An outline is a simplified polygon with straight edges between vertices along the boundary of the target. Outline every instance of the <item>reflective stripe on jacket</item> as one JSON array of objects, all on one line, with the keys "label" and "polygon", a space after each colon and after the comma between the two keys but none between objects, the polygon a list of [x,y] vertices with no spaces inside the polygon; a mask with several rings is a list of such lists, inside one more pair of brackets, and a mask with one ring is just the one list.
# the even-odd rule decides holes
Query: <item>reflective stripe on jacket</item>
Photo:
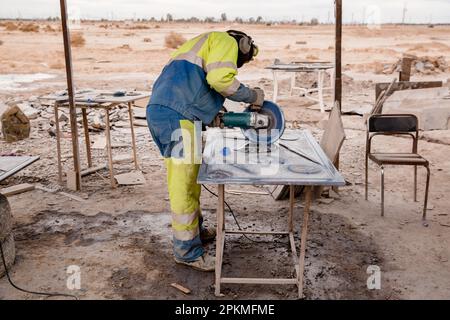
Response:
[{"label": "reflective stripe on jacket", "polygon": [[236,66],[238,54],[238,45],[234,38],[224,32],[212,32],[200,35],[188,41],[172,54],[172,58],[163,70],[161,74],[154,84],[150,104],[157,104],[166,106],[178,112],[190,120],[200,120],[207,125],[212,121],[223,105],[224,99],[236,93],[240,86],[239,81],[235,78],[238,72]]}]

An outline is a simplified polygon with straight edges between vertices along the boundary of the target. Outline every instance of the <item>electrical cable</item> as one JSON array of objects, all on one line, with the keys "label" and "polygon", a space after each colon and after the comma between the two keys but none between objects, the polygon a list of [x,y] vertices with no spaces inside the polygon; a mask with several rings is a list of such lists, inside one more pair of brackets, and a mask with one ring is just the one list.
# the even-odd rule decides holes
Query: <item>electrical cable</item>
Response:
[{"label": "electrical cable", "polygon": [[[229,211],[232,215],[235,222],[239,230],[241,231],[243,230],[240,225],[238,221],[236,216],[235,216],[234,212],[231,208],[229,204],[225,201],[224,202],[227,207]],[[204,185],[202,185],[204,189],[206,189],[209,193],[218,198],[218,195],[210,190]],[[259,242],[249,238],[246,234],[243,234],[244,237],[248,240],[252,242],[259,243]]]},{"label": "electrical cable", "polygon": [[8,280],[12,287],[13,287],[18,290],[23,292],[37,295],[41,295],[49,297],[68,297],[76,299],[74,300],[79,300],[77,296],[69,294],[57,293],[53,293],[37,292],[24,289],[23,289],[19,287],[11,280],[8,268],[7,267],[6,260],[3,249],[3,245],[1,241],[0,242],[0,251],[4,269]]}]

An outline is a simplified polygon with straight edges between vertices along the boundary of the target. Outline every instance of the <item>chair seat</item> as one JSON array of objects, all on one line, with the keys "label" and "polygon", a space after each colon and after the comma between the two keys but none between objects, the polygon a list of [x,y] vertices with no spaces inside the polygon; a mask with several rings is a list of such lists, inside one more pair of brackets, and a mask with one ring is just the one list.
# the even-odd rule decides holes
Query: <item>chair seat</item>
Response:
[{"label": "chair seat", "polygon": [[372,153],[368,155],[370,159],[379,165],[387,164],[394,165],[411,165],[428,166],[428,161],[420,155],[413,153]]}]

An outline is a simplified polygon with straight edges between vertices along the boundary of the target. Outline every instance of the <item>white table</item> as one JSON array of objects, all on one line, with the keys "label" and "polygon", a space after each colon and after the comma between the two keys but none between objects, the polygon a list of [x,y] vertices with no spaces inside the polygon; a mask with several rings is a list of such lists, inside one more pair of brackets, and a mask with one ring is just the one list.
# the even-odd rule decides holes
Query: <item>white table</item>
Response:
[{"label": "white table", "polygon": [[[274,85],[273,92],[273,102],[277,102],[279,88],[278,87],[278,73],[292,73],[290,90],[288,96],[292,96],[294,89],[300,90],[304,97],[311,100],[319,103],[321,112],[325,112],[325,105],[323,95],[323,91],[335,88],[334,87],[334,65],[329,62],[296,62],[288,64],[275,64],[265,68],[273,71],[273,81]],[[308,88],[297,86],[295,85],[297,73],[315,73],[317,76],[317,88]],[[330,73],[330,87],[325,87],[324,85],[325,75],[327,71],[333,69]],[[318,98],[312,96],[313,93],[318,93]]]}]

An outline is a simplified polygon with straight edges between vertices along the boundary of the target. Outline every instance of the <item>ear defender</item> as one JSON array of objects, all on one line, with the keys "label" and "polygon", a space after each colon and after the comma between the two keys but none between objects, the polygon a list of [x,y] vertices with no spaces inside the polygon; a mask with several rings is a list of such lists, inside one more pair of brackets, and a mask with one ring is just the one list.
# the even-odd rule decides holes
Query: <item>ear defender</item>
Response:
[{"label": "ear defender", "polygon": [[246,55],[247,54],[249,53],[252,47],[253,41],[250,37],[246,36],[244,36],[240,39],[239,44],[239,48],[242,53]]},{"label": "ear defender", "polygon": [[255,57],[256,57],[259,51],[258,47],[254,43],[253,39],[249,36],[243,32],[235,30],[228,30],[227,33],[234,38],[237,42],[239,51],[237,63],[237,67],[240,68],[246,63],[250,62]]}]

